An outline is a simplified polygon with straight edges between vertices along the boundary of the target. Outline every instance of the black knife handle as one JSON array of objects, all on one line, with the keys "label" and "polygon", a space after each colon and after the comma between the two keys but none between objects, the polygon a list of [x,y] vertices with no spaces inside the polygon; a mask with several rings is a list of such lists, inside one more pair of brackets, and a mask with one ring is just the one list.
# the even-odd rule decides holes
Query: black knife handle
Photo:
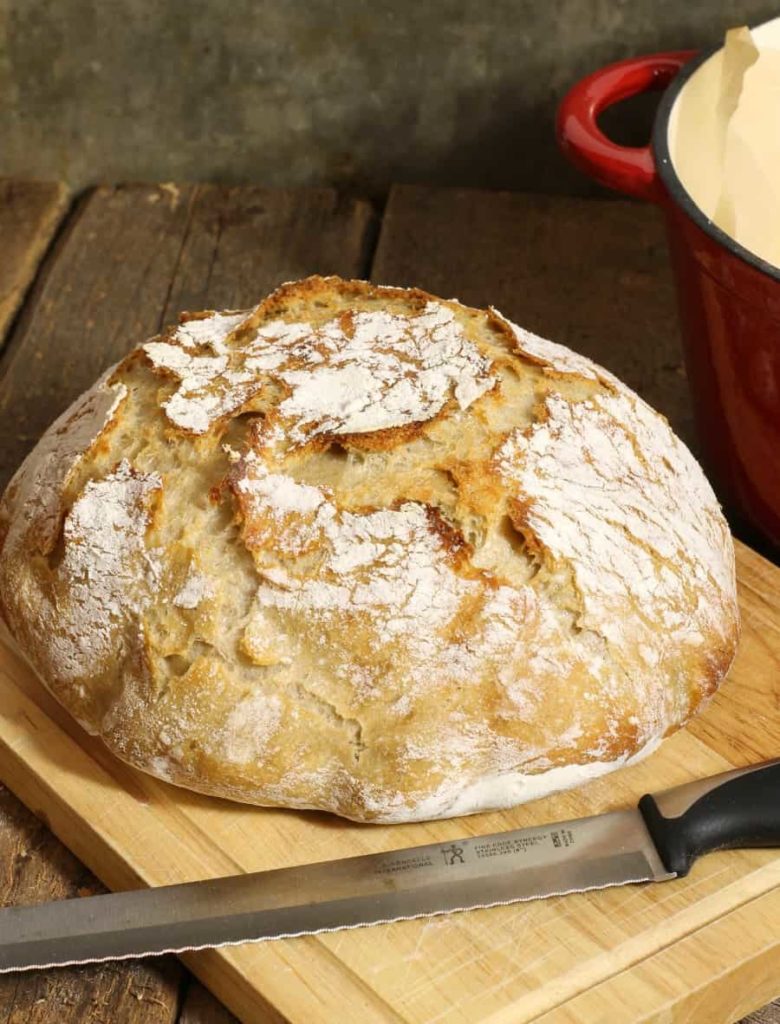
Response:
[{"label": "black knife handle", "polygon": [[646,795],[640,800],[639,807],[657,849],[668,871],[685,876],[699,855],[721,849],[771,847],[780,846],[780,758],[680,786],[656,795]]}]

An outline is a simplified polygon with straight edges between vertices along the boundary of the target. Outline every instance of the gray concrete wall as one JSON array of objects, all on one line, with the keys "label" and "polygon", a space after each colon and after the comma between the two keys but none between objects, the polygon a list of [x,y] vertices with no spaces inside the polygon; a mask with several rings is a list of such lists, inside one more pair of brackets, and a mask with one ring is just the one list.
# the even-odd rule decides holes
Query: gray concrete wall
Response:
[{"label": "gray concrete wall", "polygon": [[[588,187],[559,157],[553,139],[553,115],[558,98],[577,77],[613,59],[658,49],[708,46],[720,40],[725,27],[758,22],[780,12],[776,0],[557,0],[165,0],[0,0],[0,174],[64,178],[77,187],[95,182],[139,179],[249,181],[272,185],[331,183],[375,196],[393,181],[581,192]],[[617,130],[630,137],[632,116],[617,117]]]}]

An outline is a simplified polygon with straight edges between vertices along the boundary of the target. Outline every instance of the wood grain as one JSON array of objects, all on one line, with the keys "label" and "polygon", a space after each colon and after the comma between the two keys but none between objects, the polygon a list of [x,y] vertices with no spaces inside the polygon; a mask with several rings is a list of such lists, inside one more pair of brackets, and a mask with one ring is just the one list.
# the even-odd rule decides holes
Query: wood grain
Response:
[{"label": "wood grain", "polygon": [[33,294],[0,359],[0,490],[51,421],[134,343],[152,335],[184,309],[247,307],[285,279],[325,270],[348,276],[364,275],[372,231],[372,211],[366,203],[340,200],[332,190],[277,191],[254,188],[167,185],[98,188],[79,203],[42,271]]},{"label": "wood grain", "polygon": [[177,1019],[177,1024],[238,1024],[237,1019],[201,984],[195,978],[191,978],[187,986],[180,1015]]},{"label": "wood grain", "polygon": [[62,183],[0,179],[0,304],[0,346],[1,348],[9,326],[35,276],[38,266],[66,211],[68,202],[68,190]]},{"label": "wood grain", "polygon": [[516,193],[400,186],[392,190],[384,216],[371,278],[378,283],[413,285],[478,306],[493,305],[524,327],[585,354],[611,370],[667,417],[677,433],[695,450],[696,441],[677,325],[674,294],[662,221],[658,212],[650,205],[619,201],[583,200]]},{"label": "wood grain", "polygon": [[780,999],[765,1007],[750,1014],[742,1020],[741,1024],[778,1024],[780,1021]]}]

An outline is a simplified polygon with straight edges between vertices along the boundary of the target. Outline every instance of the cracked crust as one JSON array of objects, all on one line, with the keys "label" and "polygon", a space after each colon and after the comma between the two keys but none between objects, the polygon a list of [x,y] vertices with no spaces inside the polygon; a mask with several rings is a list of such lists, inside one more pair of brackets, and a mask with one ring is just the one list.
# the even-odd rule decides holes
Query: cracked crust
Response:
[{"label": "cracked crust", "polygon": [[701,470],[664,420],[606,371],[564,348],[525,332],[495,310],[481,311],[412,290],[318,277],[285,284],[250,312],[184,314],[181,324],[133,351],[50,429],[17,474],[0,503],[0,613],[54,695],[121,758],[175,784],[255,804],[321,808],[362,821],[408,821],[510,805],[598,775],[644,753],[685,722],[716,688],[733,658],[738,632],[732,544],[724,520]]}]

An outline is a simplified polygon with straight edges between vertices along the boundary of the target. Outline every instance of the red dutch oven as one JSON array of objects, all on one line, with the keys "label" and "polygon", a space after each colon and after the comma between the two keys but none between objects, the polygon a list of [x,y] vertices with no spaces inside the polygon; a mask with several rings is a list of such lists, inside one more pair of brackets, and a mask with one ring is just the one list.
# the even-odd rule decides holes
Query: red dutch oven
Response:
[{"label": "red dutch oven", "polygon": [[[665,215],[678,299],[687,371],[706,469],[733,523],[753,526],[780,551],[780,269],[750,252],[713,224],[685,188],[671,159],[669,121],[688,80],[713,53],[665,52],[623,61],[601,69],[575,85],[563,100],[558,114],[558,137],[562,149],[572,162],[600,183],[635,197],[658,204]],[[644,91],[666,89],[656,114],[650,146],[628,149],[609,140],[597,126],[598,114],[616,102]]]}]

